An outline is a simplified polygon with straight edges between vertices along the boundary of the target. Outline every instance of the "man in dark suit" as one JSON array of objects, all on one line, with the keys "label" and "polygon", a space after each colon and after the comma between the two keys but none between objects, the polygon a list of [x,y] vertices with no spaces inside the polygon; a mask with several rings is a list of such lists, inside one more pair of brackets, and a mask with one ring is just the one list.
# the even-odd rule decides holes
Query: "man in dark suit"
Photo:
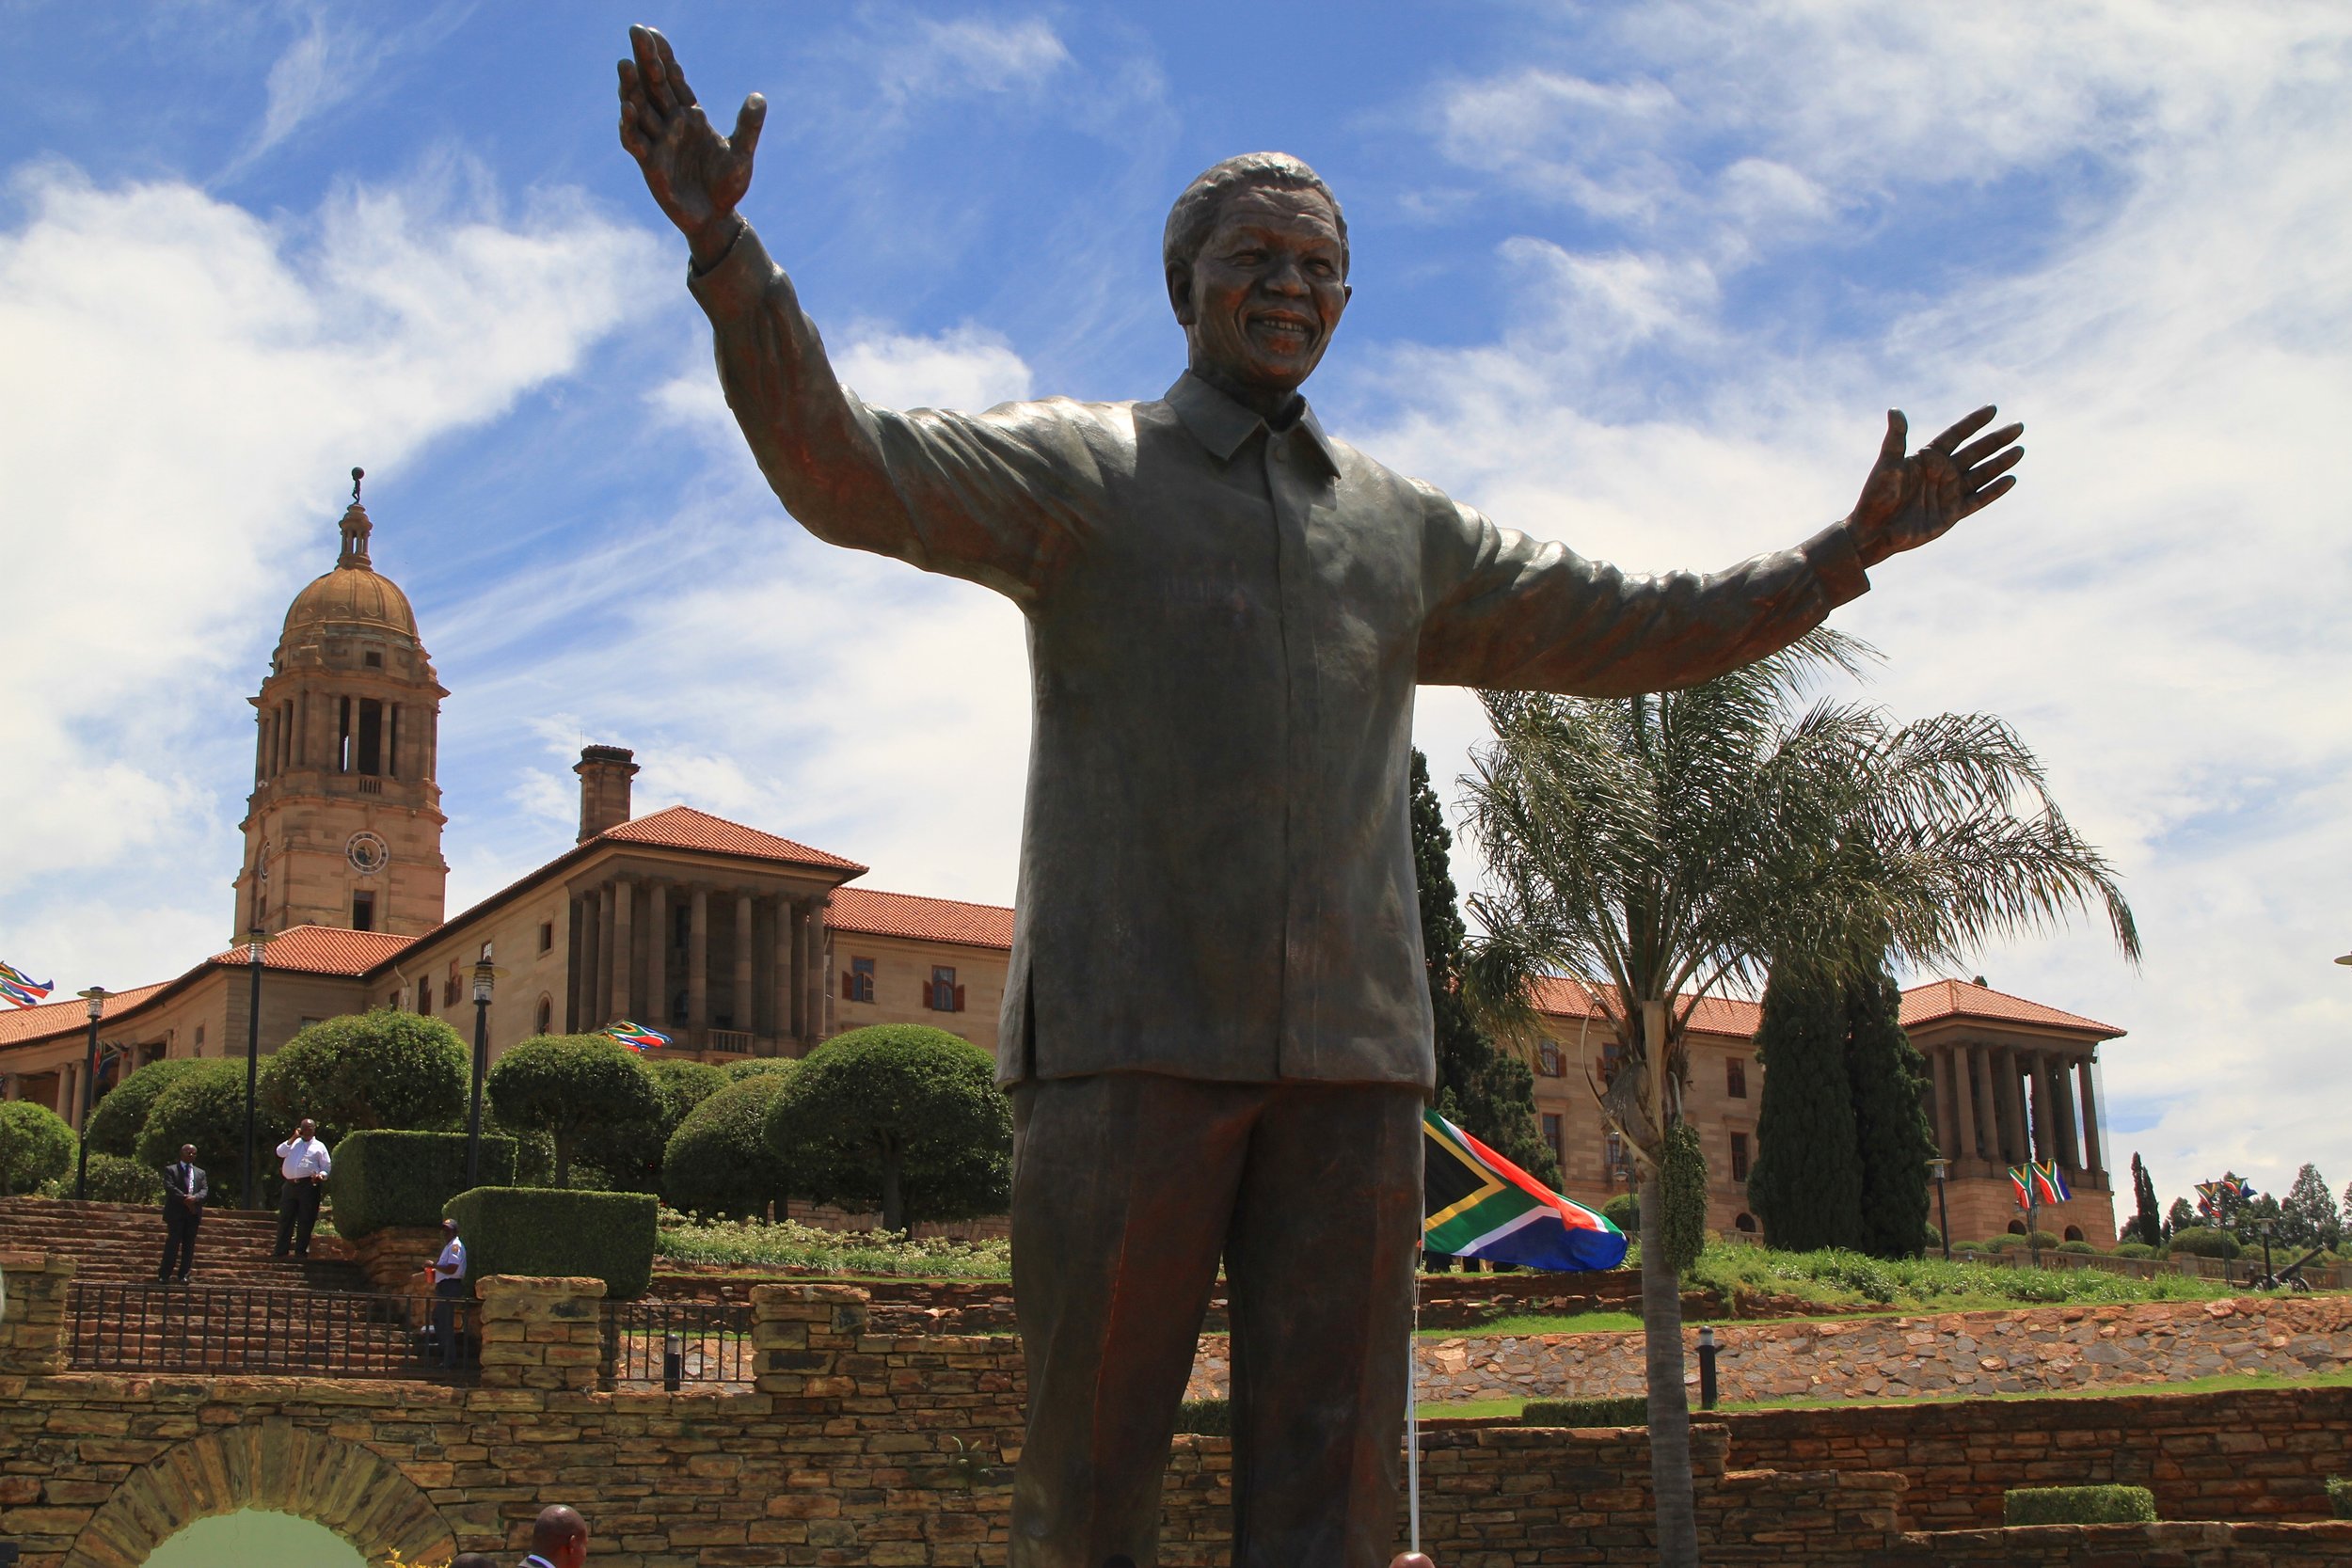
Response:
[{"label": "man in dark suit", "polygon": [[198,1228],[209,1192],[208,1174],[195,1164],[197,1150],[193,1145],[183,1145],[178,1162],[163,1169],[165,1191],[163,1210],[167,1237],[157,1282],[188,1283]]}]

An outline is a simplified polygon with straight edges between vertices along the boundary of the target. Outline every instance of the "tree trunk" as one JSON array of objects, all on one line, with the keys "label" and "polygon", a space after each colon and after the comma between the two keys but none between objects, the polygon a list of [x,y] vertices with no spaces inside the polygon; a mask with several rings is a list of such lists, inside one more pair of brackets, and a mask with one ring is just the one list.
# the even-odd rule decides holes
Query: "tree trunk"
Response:
[{"label": "tree trunk", "polygon": [[1698,1568],[1688,1401],[1685,1386],[1678,1275],[1665,1266],[1662,1255],[1662,1190],[1657,1167],[1653,1164],[1644,1172],[1639,1188],[1642,1289],[1648,1435],[1661,1568]]},{"label": "tree trunk", "polygon": [[572,1138],[569,1134],[559,1131],[553,1136],[555,1160],[554,1180],[556,1189],[567,1189]]},{"label": "tree trunk", "polygon": [[899,1155],[895,1148],[885,1148],[882,1160],[882,1211],[883,1230],[903,1235],[907,1229],[905,1217]]}]

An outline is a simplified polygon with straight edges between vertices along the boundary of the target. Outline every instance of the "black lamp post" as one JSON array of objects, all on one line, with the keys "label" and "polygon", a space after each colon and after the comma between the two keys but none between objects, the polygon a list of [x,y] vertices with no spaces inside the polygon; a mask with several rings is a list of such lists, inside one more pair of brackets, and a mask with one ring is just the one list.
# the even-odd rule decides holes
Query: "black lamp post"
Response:
[{"label": "black lamp post", "polygon": [[1947,1208],[1946,1198],[1946,1184],[1950,1164],[1948,1159],[1938,1157],[1928,1161],[1929,1169],[1936,1187],[1939,1234],[1943,1259],[1948,1261],[1951,1256]]},{"label": "black lamp post", "polygon": [[486,1018],[493,992],[496,973],[491,960],[491,945],[485,942],[472,973],[472,997],[476,1012],[467,1157],[467,1184],[469,1189],[478,1186],[483,1088],[486,1067]]},{"label": "black lamp post", "polygon": [[2273,1271],[2272,1255],[2272,1242],[2276,1222],[2273,1218],[2265,1216],[2257,1220],[2257,1227],[2263,1239],[2264,1261],[2264,1277],[2261,1288],[2267,1290],[2277,1289],[2278,1281]]},{"label": "black lamp post", "polygon": [[99,1048],[99,1026],[104,1001],[109,994],[103,987],[94,986],[78,993],[86,1001],[88,1023],[87,1041],[77,1127],[77,1164],[74,1197],[77,1201],[85,1199],[87,1185],[87,1128],[94,1100],[94,1087]]},{"label": "black lamp post", "polygon": [[257,1163],[256,1124],[259,1024],[265,942],[262,928],[257,925],[249,929],[247,957],[250,977],[248,1006],[248,1037],[240,1208],[250,1212],[255,1206],[255,1167]]}]

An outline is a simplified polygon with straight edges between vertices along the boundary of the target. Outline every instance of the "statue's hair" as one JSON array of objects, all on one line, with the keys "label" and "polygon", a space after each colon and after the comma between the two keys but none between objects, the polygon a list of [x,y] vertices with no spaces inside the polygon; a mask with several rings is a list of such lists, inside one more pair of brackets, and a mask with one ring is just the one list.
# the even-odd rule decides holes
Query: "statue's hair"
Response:
[{"label": "statue's hair", "polygon": [[1343,274],[1347,265],[1347,229],[1340,204],[1325,182],[1304,161],[1286,153],[1266,151],[1245,154],[1222,160],[1193,179],[1172,206],[1163,234],[1164,267],[1193,261],[1215,228],[1224,198],[1236,190],[1254,187],[1315,191],[1329,204],[1341,242]]}]

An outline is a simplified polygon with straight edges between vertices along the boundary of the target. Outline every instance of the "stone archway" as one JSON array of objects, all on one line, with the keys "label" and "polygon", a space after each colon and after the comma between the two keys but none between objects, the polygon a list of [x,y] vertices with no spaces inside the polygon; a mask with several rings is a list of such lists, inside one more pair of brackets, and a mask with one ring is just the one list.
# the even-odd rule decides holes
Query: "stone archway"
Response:
[{"label": "stone archway", "polygon": [[77,1538],[63,1568],[138,1568],[162,1542],[199,1519],[247,1508],[294,1515],[319,1523],[346,1539],[372,1563],[396,1549],[412,1565],[446,1564],[456,1549],[453,1534],[421,1490],[387,1461],[361,1447],[279,1418],[237,1425],[179,1445],[125,1479]]}]

